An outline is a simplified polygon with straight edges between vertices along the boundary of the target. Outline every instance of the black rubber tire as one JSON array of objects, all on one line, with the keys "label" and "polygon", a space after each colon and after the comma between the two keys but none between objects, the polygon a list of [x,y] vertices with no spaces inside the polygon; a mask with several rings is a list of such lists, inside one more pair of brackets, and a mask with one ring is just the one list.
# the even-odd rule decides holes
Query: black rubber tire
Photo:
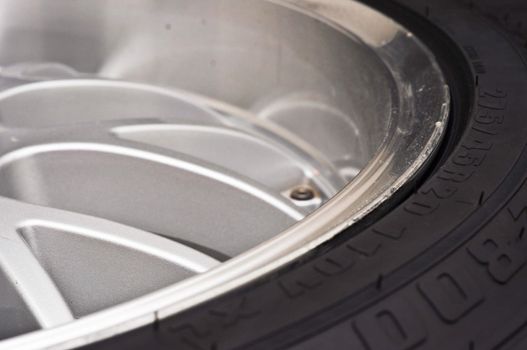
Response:
[{"label": "black rubber tire", "polygon": [[399,4],[378,0],[365,1],[400,21],[430,46],[440,60],[452,90],[453,112],[449,138],[426,181],[417,182],[400,194],[398,203],[393,202],[306,257],[256,282],[176,316],[89,346],[95,349],[197,349],[212,350],[235,349],[366,349],[527,349],[527,151],[527,68],[520,45],[525,41],[527,25],[522,30],[521,21],[527,12],[527,1],[438,1],[404,0]]}]

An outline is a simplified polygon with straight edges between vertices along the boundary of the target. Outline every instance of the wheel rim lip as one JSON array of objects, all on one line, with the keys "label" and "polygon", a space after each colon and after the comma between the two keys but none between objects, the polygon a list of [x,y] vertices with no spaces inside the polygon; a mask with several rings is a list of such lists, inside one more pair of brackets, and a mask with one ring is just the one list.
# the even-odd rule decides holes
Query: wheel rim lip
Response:
[{"label": "wheel rim lip", "polygon": [[[381,188],[374,194],[366,194],[372,188],[366,184],[383,178],[378,174],[385,174],[389,165],[393,165],[393,159],[396,151],[401,151],[401,140],[386,140],[381,149],[360,174],[340,192],[321,208],[300,222],[268,241],[252,249],[205,273],[137,299],[85,317],[75,322],[51,329],[42,330],[13,338],[2,343],[2,347],[11,348],[68,348],[88,344],[166,318],[191,307],[244,285],[292,261],[332,238],[374,210],[411,179],[424,165],[435,151],[443,138],[448,120],[450,101],[448,90],[440,69],[435,61],[431,52],[407,31],[383,15],[363,5],[347,0],[331,0],[327,8],[333,8],[354,6],[362,11],[374,13],[377,19],[381,19],[397,29],[397,33],[404,33],[420,52],[427,57],[437,74],[438,91],[442,89],[441,103],[429,111],[432,124],[420,135],[425,141],[420,149],[410,156],[412,162],[395,176],[390,183]],[[358,36],[362,39],[367,38],[367,28],[359,28],[341,19],[314,12],[308,6],[319,1],[271,0],[282,5],[289,5],[317,17],[323,16],[325,20],[335,27]],[[378,54],[382,55],[383,47],[377,47]],[[399,163],[407,163],[408,159],[399,159]],[[369,45],[376,44],[373,38]]]}]

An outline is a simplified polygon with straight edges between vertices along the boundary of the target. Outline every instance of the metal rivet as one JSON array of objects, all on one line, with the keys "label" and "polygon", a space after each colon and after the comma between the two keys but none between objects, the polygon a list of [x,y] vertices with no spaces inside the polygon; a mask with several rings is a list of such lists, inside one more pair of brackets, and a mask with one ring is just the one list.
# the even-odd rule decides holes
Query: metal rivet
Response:
[{"label": "metal rivet", "polygon": [[315,198],[315,191],[311,188],[307,186],[301,186],[296,188],[291,191],[290,196],[293,200],[302,201],[306,201],[311,200]]}]

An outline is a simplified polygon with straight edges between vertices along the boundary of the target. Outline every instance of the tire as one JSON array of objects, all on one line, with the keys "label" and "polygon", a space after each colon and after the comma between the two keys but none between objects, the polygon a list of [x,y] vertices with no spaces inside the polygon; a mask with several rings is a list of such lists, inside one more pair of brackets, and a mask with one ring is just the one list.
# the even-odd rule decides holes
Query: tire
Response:
[{"label": "tire", "polygon": [[86,347],[90,349],[231,349],[366,349],[527,349],[527,182],[527,117],[527,68],[519,42],[524,39],[519,11],[527,11],[527,5],[521,1],[465,3],[461,1],[433,1],[405,0],[398,4],[372,0],[367,3],[394,17],[429,45],[437,56],[449,81],[453,103],[452,119],[448,139],[429,173],[403,190],[398,197],[360,223],[298,261],[258,281],[178,315]]}]

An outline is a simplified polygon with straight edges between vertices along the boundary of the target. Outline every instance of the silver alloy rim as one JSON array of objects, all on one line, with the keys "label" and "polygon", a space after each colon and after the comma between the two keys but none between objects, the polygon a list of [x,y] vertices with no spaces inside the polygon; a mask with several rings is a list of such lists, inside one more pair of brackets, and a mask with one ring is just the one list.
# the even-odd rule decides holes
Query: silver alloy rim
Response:
[{"label": "silver alloy rim", "polygon": [[162,1],[134,0],[134,4],[96,0],[88,2],[12,0],[0,4],[0,140],[0,201],[3,244],[0,248],[0,276],[6,309],[12,310],[15,326],[0,330],[0,348],[70,348],[94,342],[168,317],[241,286],[305,254],[363,218],[414,177],[435,152],[445,132],[449,111],[449,90],[433,55],[416,37],[383,14],[352,0],[318,0]]}]

